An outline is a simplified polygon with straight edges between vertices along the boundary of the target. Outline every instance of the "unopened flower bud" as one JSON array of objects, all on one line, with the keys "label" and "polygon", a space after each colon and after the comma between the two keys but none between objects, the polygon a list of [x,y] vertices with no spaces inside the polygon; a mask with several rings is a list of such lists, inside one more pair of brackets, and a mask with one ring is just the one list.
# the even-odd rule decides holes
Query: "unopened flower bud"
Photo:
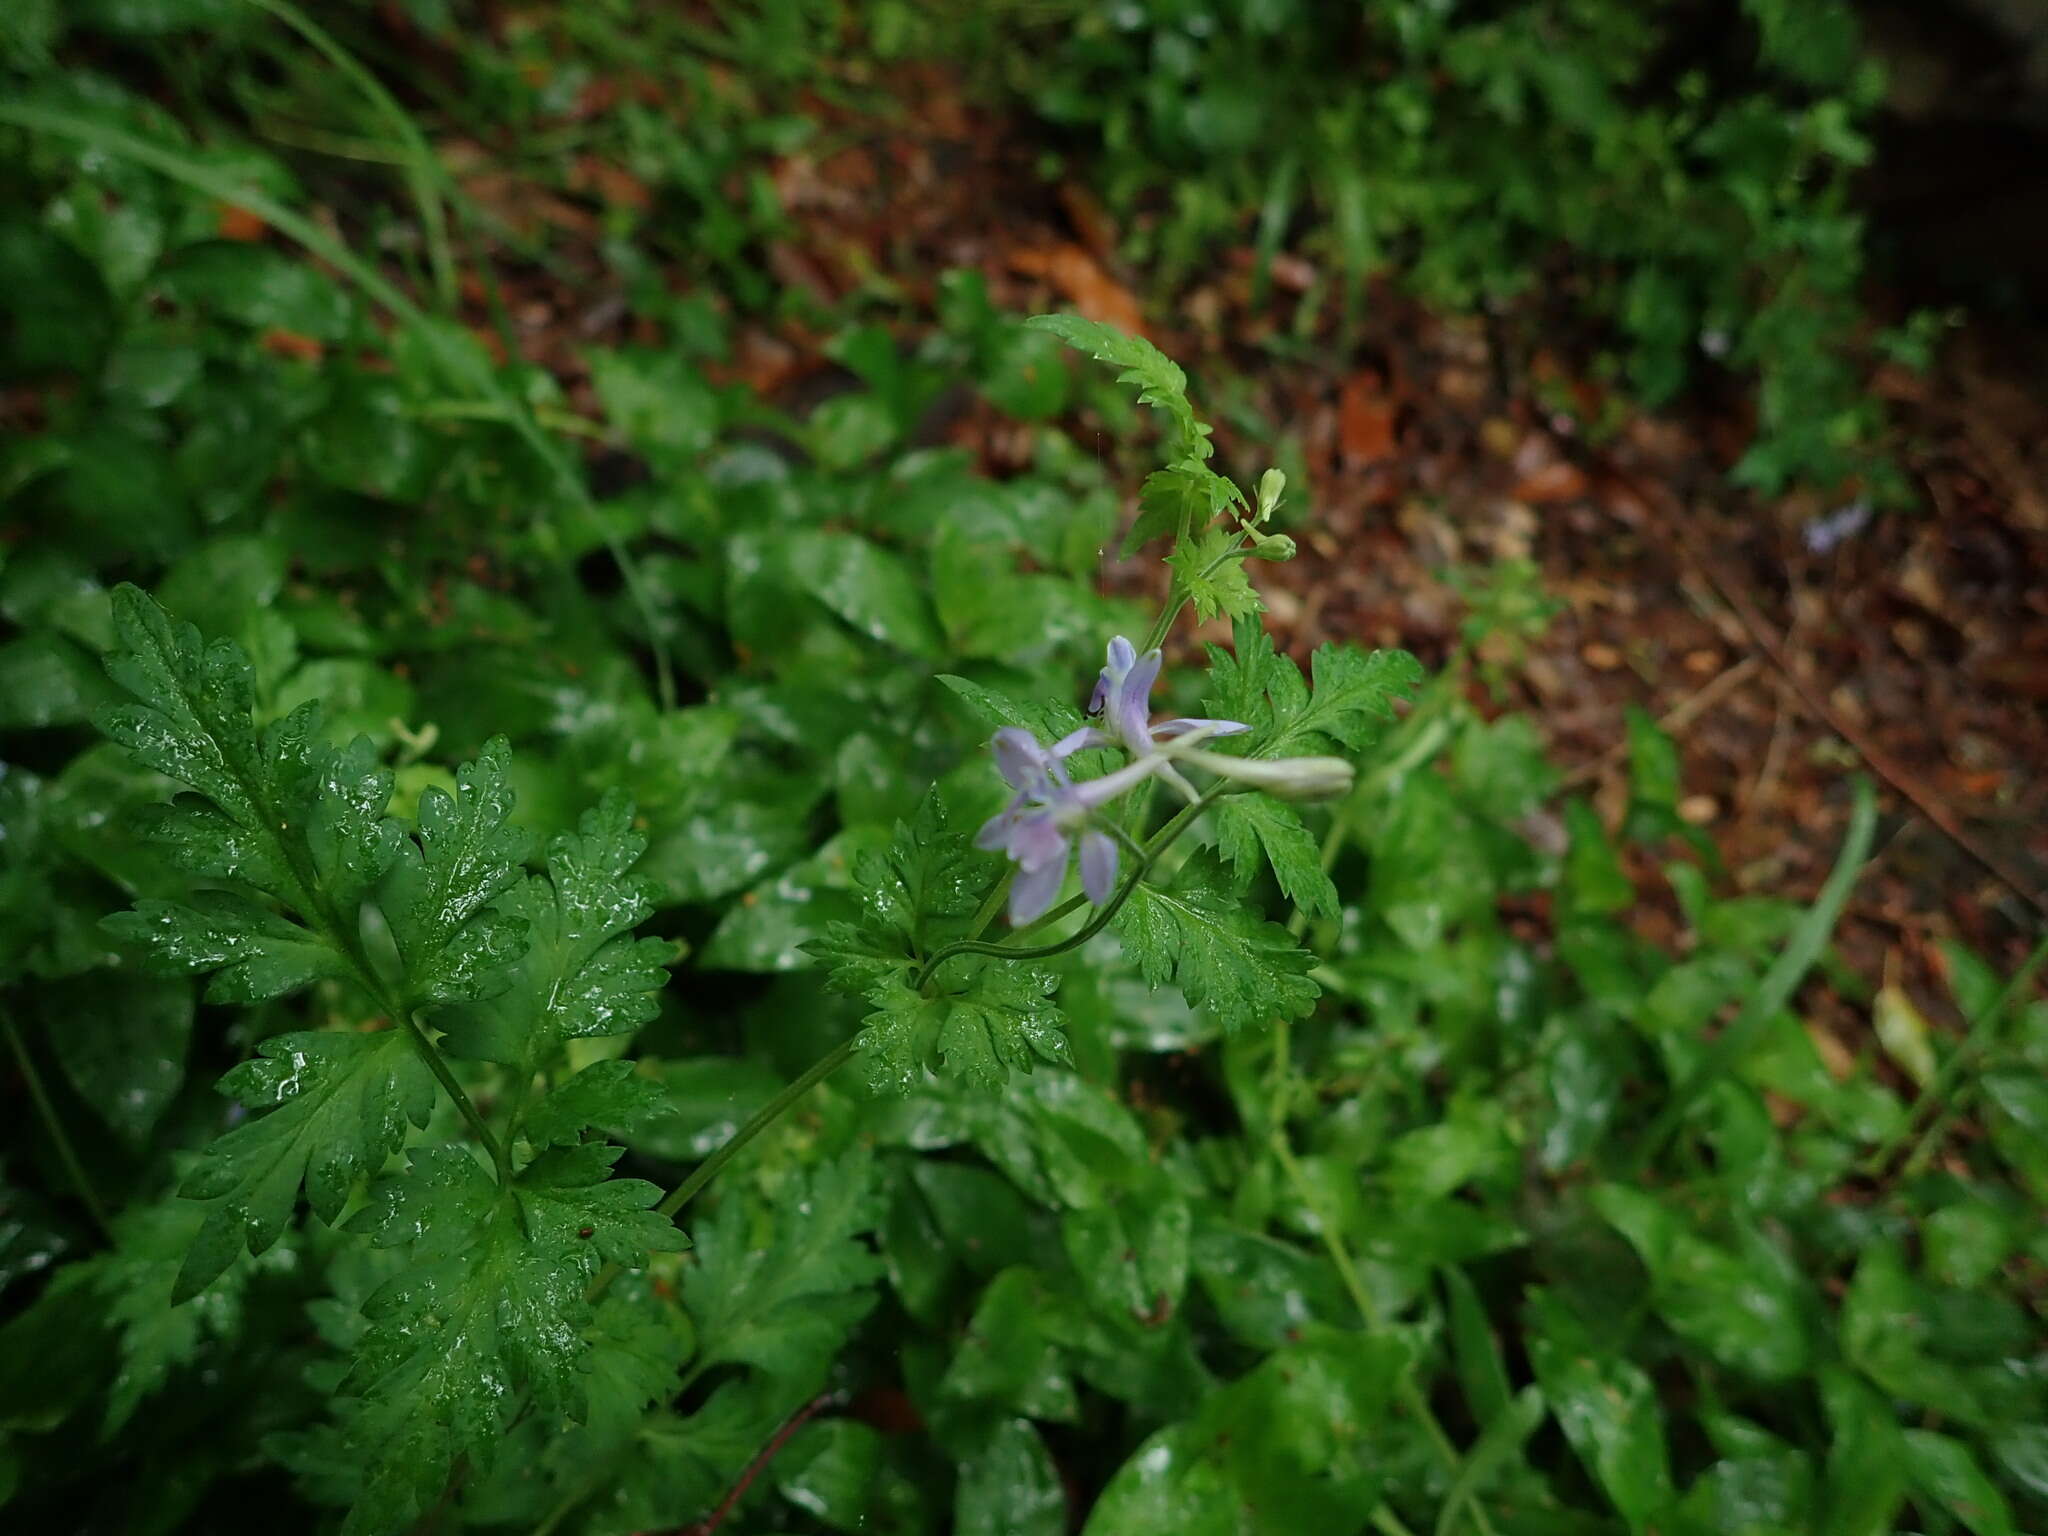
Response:
[{"label": "unopened flower bud", "polygon": [[1270,468],[1261,476],[1258,486],[1258,520],[1262,522],[1269,520],[1283,499],[1287,483],[1285,473],[1277,468]]},{"label": "unopened flower bud", "polygon": [[1231,781],[1261,789],[1279,798],[1308,801],[1338,798],[1350,792],[1355,780],[1355,769],[1347,759],[1331,756],[1299,757],[1268,760],[1227,756],[1208,752],[1185,752],[1180,759]]}]

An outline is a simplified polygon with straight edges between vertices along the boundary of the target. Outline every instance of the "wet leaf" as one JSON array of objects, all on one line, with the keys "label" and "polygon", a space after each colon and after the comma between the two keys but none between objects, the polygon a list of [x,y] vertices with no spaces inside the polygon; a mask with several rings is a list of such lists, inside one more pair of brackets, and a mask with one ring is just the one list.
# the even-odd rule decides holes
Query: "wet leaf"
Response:
[{"label": "wet leaf", "polygon": [[979,1449],[963,1461],[954,1507],[954,1536],[1063,1536],[1068,1528],[1068,1500],[1055,1465],[1036,1429],[1024,1418],[1001,1420],[989,1433]]},{"label": "wet leaf", "polygon": [[184,1083],[195,1003],[190,984],[157,982],[111,972],[97,972],[44,989],[39,1000],[50,1047],[74,1088],[130,1146],[142,1146]]}]

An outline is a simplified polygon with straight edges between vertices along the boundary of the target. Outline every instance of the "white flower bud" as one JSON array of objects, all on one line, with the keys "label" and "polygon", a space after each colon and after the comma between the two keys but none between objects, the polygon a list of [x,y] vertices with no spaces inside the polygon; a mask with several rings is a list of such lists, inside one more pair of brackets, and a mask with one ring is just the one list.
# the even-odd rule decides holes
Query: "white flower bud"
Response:
[{"label": "white flower bud", "polygon": [[1355,768],[1347,759],[1331,756],[1301,757],[1269,760],[1233,757],[1199,750],[1175,754],[1181,760],[1226,779],[1258,788],[1281,798],[1297,800],[1323,800],[1341,797],[1350,791],[1355,781]]}]

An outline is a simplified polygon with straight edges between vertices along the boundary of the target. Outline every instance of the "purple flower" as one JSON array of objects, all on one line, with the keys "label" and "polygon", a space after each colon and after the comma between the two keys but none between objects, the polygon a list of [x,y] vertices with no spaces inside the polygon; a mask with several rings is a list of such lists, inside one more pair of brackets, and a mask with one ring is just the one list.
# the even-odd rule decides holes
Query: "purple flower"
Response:
[{"label": "purple flower", "polygon": [[1087,710],[1090,715],[1100,714],[1108,737],[1139,758],[1155,752],[1156,742],[1197,733],[1204,738],[1242,733],[1250,729],[1245,723],[1205,718],[1176,718],[1153,725],[1149,722],[1149,696],[1162,667],[1162,653],[1157,647],[1140,656],[1127,638],[1117,635],[1107,647],[1107,664],[1101,671]]},{"label": "purple flower", "polygon": [[[1088,709],[1101,726],[1083,726],[1048,746],[1022,727],[1006,727],[995,734],[991,744],[998,770],[1015,793],[1009,805],[979,829],[975,844],[986,851],[1003,851],[1019,866],[1010,891],[1008,915],[1015,926],[1033,922],[1054,904],[1078,848],[1082,886],[1089,900],[1100,905],[1113,894],[1119,861],[1118,841],[1095,819],[1097,811],[1150,776],[1162,777],[1193,804],[1202,798],[1174,765],[1180,762],[1286,798],[1327,799],[1349,791],[1354,771],[1348,762],[1335,758],[1301,758],[1270,761],[1230,757],[1197,750],[1203,740],[1248,731],[1244,723],[1219,719],[1177,718],[1152,724],[1148,699],[1163,662],[1157,647],[1140,656],[1126,637],[1113,638]],[[1132,760],[1113,773],[1075,785],[1065,767],[1065,759],[1081,749],[1120,745]]]},{"label": "purple flower", "polygon": [[1117,843],[1091,820],[1093,812],[1163,766],[1160,759],[1150,756],[1105,776],[1075,785],[1062,761],[1076,750],[1105,743],[1101,733],[1084,726],[1047,748],[1025,729],[1009,726],[997,732],[991,744],[999,772],[1016,793],[1010,804],[982,827],[975,841],[979,848],[1004,851],[1019,866],[1008,900],[1012,924],[1030,923],[1051,907],[1059,892],[1078,841],[1083,889],[1093,903],[1105,901],[1114,887],[1118,863]]}]

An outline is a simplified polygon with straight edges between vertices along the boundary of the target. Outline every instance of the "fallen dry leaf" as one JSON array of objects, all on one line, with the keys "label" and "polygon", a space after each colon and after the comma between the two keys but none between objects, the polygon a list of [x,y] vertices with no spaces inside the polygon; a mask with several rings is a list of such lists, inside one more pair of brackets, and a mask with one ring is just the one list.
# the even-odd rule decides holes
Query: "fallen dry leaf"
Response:
[{"label": "fallen dry leaf", "polygon": [[1365,369],[1346,380],[1340,394],[1338,416],[1340,449],[1344,458],[1353,464],[1366,464],[1393,456],[1396,444],[1396,411],[1378,373]]},{"label": "fallen dry leaf", "polygon": [[1588,477],[1576,465],[1560,458],[1535,469],[1518,482],[1512,493],[1515,499],[1537,506],[1552,505],[1575,501],[1585,496],[1589,488]]},{"label": "fallen dry leaf", "polygon": [[571,189],[593,193],[606,205],[645,213],[652,205],[652,195],[645,182],[624,168],[590,155],[583,155],[573,162],[568,180]]},{"label": "fallen dry leaf", "polygon": [[253,242],[262,240],[267,232],[267,224],[255,214],[237,205],[223,203],[218,206],[217,232],[221,238],[232,241]]},{"label": "fallen dry leaf", "polygon": [[1050,246],[1018,248],[1008,255],[1011,270],[1045,279],[1086,318],[1139,335],[1146,333],[1141,307],[1130,291],[1114,280],[1085,248],[1073,242]]},{"label": "fallen dry leaf", "polygon": [[318,362],[324,354],[324,346],[318,339],[280,328],[271,328],[262,334],[261,343],[265,350],[275,355],[307,362]]}]

